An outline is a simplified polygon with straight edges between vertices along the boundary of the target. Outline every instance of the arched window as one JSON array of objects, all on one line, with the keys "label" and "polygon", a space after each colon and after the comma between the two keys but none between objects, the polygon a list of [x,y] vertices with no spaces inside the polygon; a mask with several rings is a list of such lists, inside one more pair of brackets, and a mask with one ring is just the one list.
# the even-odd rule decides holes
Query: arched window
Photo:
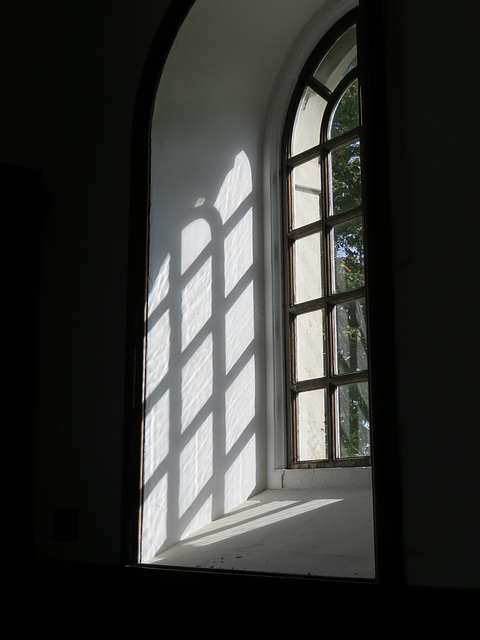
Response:
[{"label": "arched window", "polygon": [[361,70],[357,53],[355,12],[340,22],[325,37],[310,57],[302,73],[292,100],[285,134],[284,155],[285,196],[284,247],[286,283],[285,298],[288,382],[289,464],[291,468],[331,466],[364,466],[370,464],[370,430],[364,234],[364,186],[362,178],[362,147]]},{"label": "arched window", "polygon": [[[300,15],[288,0],[282,4],[289,13],[290,40],[285,43],[285,15],[265,34],[262,19],[271,26],[271,16],[256,0],[227,7],[219,0],[195,3],[168,55],[153,100],[148,169],[150,173],[147,272],[143,371],[141,381],[142,425],[141,494],[138,556],[142,563],[176,564],[176,553],[186,548],[203,555],[200,537],[207,527],[222,528],[222,519],[235,511],[236,523],[246,516],[248,529],[261,535],[266,524],[287,537],[293,530],[278,524],[305,513],[317,523],[305,530],[316,536],[316,525],[337,541],[344,521],[349,533],[330,555],[319,545],[319,562],[309,574],[372,578],[376,571],[369,412],[369,370],[378,371],[372,352],[368,364],[364,243],[364,191],[362,154],[372,148],[363,141],[361,99],[362,77],[356,55],[356,13],[354,0],[326,2],[321,12],[314,0],[303,0],[310,13]],[[255,519],[251,501],[275,501],[285,488],[288,505],[267,507],[272,517]],[[262,544],[262,558],[267,558],[269,570],[285,571],[281,556]],[[285,455],[284,395],[288,396],[289,452]],[[249,564],[238,554],[241,570],[265,570],[252,555]],[[228,527],[219,539],[230,539],[245,528]],[[283,162],[284,234],[279,179]],[[287,350],[280,334],[285,304]],[[280,276],[283,242],[286,278]],[[208,20],[213,11],[222,15],[221,22]],[[357,469],[320,469],[337,466],[353,466]],[[354,523],[349,515],[352,503],[356,506]],[[186,566],[206,561],[191,557]],[[354,558],[347,568],[342,558]],[[303,573],[300,561],[293,571]]]}]

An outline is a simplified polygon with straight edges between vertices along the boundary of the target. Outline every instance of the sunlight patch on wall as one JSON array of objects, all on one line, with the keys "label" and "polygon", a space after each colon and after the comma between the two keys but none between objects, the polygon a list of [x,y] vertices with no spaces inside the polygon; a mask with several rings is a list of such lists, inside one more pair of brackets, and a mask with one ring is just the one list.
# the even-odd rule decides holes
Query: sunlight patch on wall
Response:
[{"label": "sunlight patch on wall", "polygon": [[179,538],[183,540],[193,533],[197,531],[207,523],[211,521],[211,516],[213,509],[213,499],[211,493],[200,506],[196,504],[194,513],[192,514],[192,518],[182,532]]},{"label": "sunlight patch on wall", "polygon": [[245,366],[233,381],[228,388],[225,395],[226,415],[226,452],[228,453],[236,442],[237,442],[255,416],[255,361],[253,355]]},{"label": "sunlight patch on wall", "polygon": [[157,402],[149,404],[148,408],[149,420],[149,429],[145,429],[145,450],[147,453],[144,458],[144,482],[147,483],[153,476],[155,472],[163,462],[169,453],[170,438],[169,434],[170,418],[170,392],[168,388]]},{"label": "sunlight patch on wall", "polygon": [[217,196],[214,206],[220,214],[224,225],[238,208],[243,201],[252,193],[252,177],[250,164],[247,156],[245,152],[241,151],[235,159],[233,168],[228,172]]},{"label": "sunlight patch on wall", "polygon": [[159,550],[160,544],[167,538],[167,526],[168,512],[167,508],[168,502],[168,475],[166,474],[158,480],[155,487],[155,491],[150,492],[144,499],[144,505],[143,510],[148,516],[148,527],[143,527],[142,532],[142,560],[147,560],[153,557]]},{"label": "sunlight patch on wall", "polygon": [[254,489],[256,484],[256,441],[255,434],[252,434],[249,440],[238,454],[234,458],[230,466],[225,473],[225,489],[224,508],[225,512],[232,510],[242,502],[246,500]]},{"label": "sunlight patch on wall", "polygon": [[225,361],[227,374],[252,342],[254,337],[254,305],[253,282],[250,282],[225,315]]},{"label": "sunlight patch on wall", "polygon": [[170,319],[170,312],[168,308],[163,315],[149,328],[147,339],[147,351],[148,355],[146,368],[147,390],[147,397],[157,388],[169,371],[170,345],[171,330]]},{"label": "sunlight patch on wall", "polygon": [[[172,251],[163,260],[148,295],[148,323],[146,361],[146,398],[142,556],[146,560],[164,547],[184,538],[247,499],[257,485],[256,383],[253,344],[255,336],[253,210],[246,202],[252,191],[252,175],[247,153],[240,151],[226,174],[215,199],[192,193],[184,213],[175,211],[167,220],[160,205],[151,218],[152,235],[154,226],[157,238],[151,251],[162,245]],[[195,211],[203,216],[192,220]]]},{"label": "sunlight patch on wall", "polygon": [[160,268],[153,284],[149,289],[148,300],[148,316],[151,317],[153,313],[166,297],[169,291],[170,285],[170,280],[169,275],[170,269],[171,255],[167,254]]},{"label": "sunlight patch on wall", "polygon": [[191,278],[187,283],[183,289],[181,299],[182,350],[186,348],[199,332],[210,318],[212,313],[212,259],[210,256],[206,261]]},{"label": "sunlight patch on wall", "polygon": [[224,262],[225,284],[225,298],[230,293],[242,277],[246,273],[253,263],[253,210],[250,208],[240,221],[227,236],[224,242]]},{"label": "sunlight patch on wall", "polygon": [[188,442],[183,448],[180,454],[180,468],[182,472],[180,476],[179,489],[179,516],[181,517],[193,503],[212,476],[213,472],[213,425],[212,414],[210,413],[207,418],[198,428]]},{"label": "sunlight patch on wall", "polygon": [[212,336],[210,333],[187,362],[182,369],[181,398],[181,433],[185,431],[201,409],[211,397],[213,389],[213,364],[212,357],[213,341]]},{"label": "sunlight patch on wall", "polygon": [[211,240],[211,231],[209,223],[204,218],[200,218],[193,221],[181,231],[181,274],[183,275],[196,259],[208,245]]}]

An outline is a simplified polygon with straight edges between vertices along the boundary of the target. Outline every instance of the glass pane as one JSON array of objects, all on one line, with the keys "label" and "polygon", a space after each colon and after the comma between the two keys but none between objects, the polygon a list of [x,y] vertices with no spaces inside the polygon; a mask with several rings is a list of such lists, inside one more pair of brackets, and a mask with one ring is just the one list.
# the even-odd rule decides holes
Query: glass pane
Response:
[{"label": "glass pane", "polygon": [[343,77],[352,69],[356,67],[357,63],[356,28],[352,25],[336,42],[325,55],[314,74],[315,78],[330,90],[333,91]]},{"label": "glass pane", "polygon": [[361,205],[361,171],[360,148],[360,141],[358,140],[337,147],[330,153],[331,188],[332,213],[339,213]]},{"label": "glass pane", "polygon": [[322,377],[324,377],[325,361],[324,311],[321,309],[296,316],[295,325],[296,359],[296,371],[295,373],[296,381],[300,381]]},{"label": "glass pane", "polygon": [[348,291],[365,285],[364,264],[364,255],[363,226],[360,216],[349,221],[337,225],[332,229],[333,237],[334,267],[334,289],[335,293]]},{"label": "glass pane", "polygon": [[319,158],[315,158],[299,166],[294,169],[292,174],[293,194],[292,228],[297,228],[320,219],[321,215],[321,167],[319,162]]},{"label": "glass pane", "polygon": [[295,119],[292,138],[292,155],[296,155],[319,144],[320,142],[320,128],[326,104],[326,101],[315,92],[311,88],[307,87],[304,92],[300,101]]},{"label": "glass pane", "polygon": [[327,447],[326,410],[326,394],[325,389],[320,389],[299,393],[297,397],[297,456],[299,461],[314,460],[318,460],[327,458]]},{"label": "glass pane", "polygon": [[298,303],[318,298],[322,296],[322,274],[321,263],[322,259],[321,236],[321,232],[316,232],[295,241],[293,246],[295,275],[294,276],[294,302]]},{"label": "glass pane", "polygon": [[358,81],[356,78],[346,89],[337,103],[330,120],[328,132],[328,139],[345,133],[359,126],[359,106]]},{"label": "glass pane", "polygon": [[369,416],[368,385],[366,381],[360,383],[350,384],[338,387],[337,392],[338,422],[337,426],[338,432],[338,441],[339,445],[338,457],[343,458],[352,458],[370,455],[370,429]]},{"label": "glass pane", "polygon": [[365,299],[361,299],[341,304],[335,306],[335,326],[336,350],[335,373],[339,374],[354,373],[368,368],[367,353],[367,340]]}]

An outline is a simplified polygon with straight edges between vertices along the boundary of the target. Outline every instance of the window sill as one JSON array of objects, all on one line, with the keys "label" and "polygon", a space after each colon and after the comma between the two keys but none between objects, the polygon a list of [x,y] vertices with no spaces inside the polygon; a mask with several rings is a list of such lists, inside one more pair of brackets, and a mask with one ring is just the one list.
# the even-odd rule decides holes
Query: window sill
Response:
[{"label": "window sill", "polygon": [[374,580],[375,574],[372,494],[368,489],[326,488],[316,489],[264,490],[231,512],[159,554],[146,564],[150,566],[268,573],[272,574],[297,575],[363,580]]},{"label": "window sill", "polygon": [[342,468],[337,467],[333,468],[299,469],[277,469],[269,474],[268,487],[272,489],[320,489],[325,488],[332,489],[337,488],[352,489],[372,489],[372,471],[371,467],[346,467]]}]

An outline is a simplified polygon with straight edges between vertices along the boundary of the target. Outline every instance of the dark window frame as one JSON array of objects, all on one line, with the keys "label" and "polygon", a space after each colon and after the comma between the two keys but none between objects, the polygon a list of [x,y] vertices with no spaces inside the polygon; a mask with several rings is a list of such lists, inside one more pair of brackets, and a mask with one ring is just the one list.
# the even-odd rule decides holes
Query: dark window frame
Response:
[{"label": "dark window frame", "polygon": [[[362,157],[364,143],[364,128],[362,120],[362,53],[357,45],[358,59],[357,66],[345,74],[333,91],[322,85],[313,75],[319,63],[330,48],[346,30],[358,23],[358,11],[353,10],[340,19],[325,35],[309,57],[300,75],[289,106],[284,131],[282,148],[283,208],[284,303],[287,439],[287,467],[295,469],[371,466],[371,456],[338,457],[339,444],[336,433],[337,413],[336,389],[347,383],[366,382],[369,386],[369,368],[355,373],[334,373],[335,330],[333,316],[334,306],[345,302],[364,299],[366,309],[368,294],[367,285],[347,291],[335,292],[332,285],[334,266],[331,232],[337,225],[360,217],[365,231],[365,184],[362,158],[361,205],[341,212],[328,211],[330,198],[327,166],[330,152],[348,142],[359,141]],[[294,366],[295,356],[295,339],[294,320],[299,314],[323,308],[325,315],[326,351],[325,356],[325,376],[298,382],[295,378]],[[296,401],[299,392],[326,388],[327,457],[319,460],[301,460],[298,451],[298,432],[296,416]],[[323,246],[322,267],[324,290],[322,297],[295,304],[292,290],[295,279],[292,253],[294,240],[308,236],[320,231]],[[291,177],[294,168],[318,156],[321,167],[322,179],[322,214],[319,220],[294,229],[291,223],[293,189]],[[321,122],[319,144],[296,155],[290,153],[295,118],[304,90],[309,87],[327,101]],[[357,78],[359,85],[360,124],[345,133],[329,138],[327,131],[332,112],[343,93]]]}]

